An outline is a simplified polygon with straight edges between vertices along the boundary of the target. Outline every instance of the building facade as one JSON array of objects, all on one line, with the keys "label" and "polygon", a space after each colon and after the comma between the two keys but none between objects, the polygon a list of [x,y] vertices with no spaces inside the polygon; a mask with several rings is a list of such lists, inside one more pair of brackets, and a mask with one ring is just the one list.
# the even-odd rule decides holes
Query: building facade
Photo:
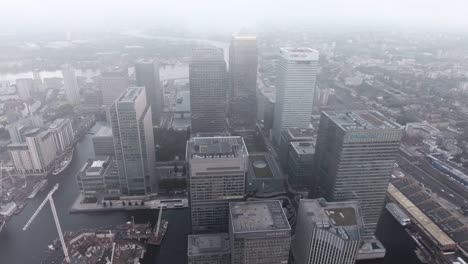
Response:
[{"label": "building facade", "polygon": [[148,103],[151,107],[152,111],[153,124],[158,124],[163,113],[164,106],[163,94],[160,83],[159,66],[158,62],[152,59],[138,60],[135,65],[135,74],[137,86],[144,86],[146,89]]},{"label": "building facade", "polygon": [[68,65],[62,69],[62,73],[64,82],[64,86],[66,98],[69,103],[73,105],[77,105],[80,104],[80,97],[79,88],[77,80],[74,69]]},{"label": "building facade", "polygon": [[74,132],[72,126],[71,120],[69,119],[64,119],[60,118],[53,121],[49,126],[49,130],[53,137],[58,154],[59,153],[61,153],[65,151],[70,147],[72,146],[74,139]]},{"label": "building facade", "polygon": [[191,130],[193,134],[207,132],[224,132],[226,129],[226,113],[227,91],[227,83],[226,64],[223,55],[223,50],[219,48],[201,48],[194,50],[192,60],[189,66],[190,103],[191,109]]},{"label": "building facade", "polygon": [[273,136],[276,143],[280,144],[281,131],[291,127],[308,128],[310,124],[316,83],[316,78],[318,67],[319,52],[308,48],[280,48],[278,59],[276,95],[276,99],[274,115],[274,119]]},{"label": "building facade", "polygon": [[110,108],[110,116],[114,141],[115,157],[118,165],[119,175],[121,183],[121,193],[127,195],[143,195],[157,191],[157,180],[155,174],[155,148],[151,112],[151,108],[147,103],[147,101],[144,87],[128,87]]},{"label": "building facade", "polygon": [[230,255],[230,250],[229,235],[226,233],[218,233],[214,234],[188,235],[188,264],[231,264]]},{"label": "building facade", "polygon": [[113,138],[112,129],[109,127],[105,126],[101,126],[97,132],[92,136],[93,147],[95,156],[115,156],[115,152]]},{"label": "building facade", "polygon": [[32,97],[32,93],[34,90],[34,83],[32,79],[28,78],[25,78],[21,79],[17,79],[16,82],[17,94],[21,100],[30,100]]},{"label": "building facade", "polygon": [[103,70],[100,77],[100,86],[102,94],[102,100],[103,104],[107,107],[111,106],[118,97],[128,88],[129,84],[128,69],[124,69],[119,67],[114,67],[114,68]]},{"label": "building facade", "polygon": [[361,241],[360,233],[362,228],[362,221],[358,202],[354,201],[328,203],[323,199],[301,199],[299,205],[297,220],[296,230],[301,230],[296,235],[292,243],[291,248],[292,255],[295,263],[310,264],[355,264]]},{"label": "building facade", "polygon": [[95,197],[99,195],[120,195],[120,184],[118,172],[117,167],[115,160],[111,157],[98,157],[94,159],[89,159],[83,166],[77,174],[77,180],[80,191],[83,195],[88,196]]},{"label": "building facade", "polygon": [[275,263],[280,264],[284,264],[288,263],[289,253],[291,241],[291,229],[280,202],[281,201],[275,200],[269,201],[252,201],[246,202],[230,203],[230,214],[229,231],[231,246],[231,264],[270,264]]},{"label": "building facade", "polygon": [[315,149],[315,141],[303,141],[301,142],[291,142],[290,145],[287,165],[288,167],[289,181],[292,185],[296,187],[310,189],[313,179],[313,165]]},{"label": "building facade", "polygon": [[339,112],[322,112],[317,139],[314,164],[317,177],[315,187],[315,197],[324,197],[329,201],[343,201],[354,200],[359,201],[364,221],[364,230],[367,237],[371,237],[374,235],[383,205],[386,193],[403,131],[399,125],[391,121],[376,111],[365,110],[361,111]]},{"label": "building facade", "polygon": [[228,226],[229,202],[243,200],[245,193],[245,185],[248,162],[248,153],[242,137],[192,137],[187,144],[187,158],[189,169],[189,199],[191,214],[192,232],[196,233],[211,232],[227,232]]},{"label": "building facade", "polygon": [[256,120],[256,90],[258,57],[257,54],[257,41],[256,36],[242,31],[232,36],[229,51],[229,81],[230,85],[229,96],[230,105],[229,112],[229,124],[235,128],[244,127],[250,127],[255,126]]}]

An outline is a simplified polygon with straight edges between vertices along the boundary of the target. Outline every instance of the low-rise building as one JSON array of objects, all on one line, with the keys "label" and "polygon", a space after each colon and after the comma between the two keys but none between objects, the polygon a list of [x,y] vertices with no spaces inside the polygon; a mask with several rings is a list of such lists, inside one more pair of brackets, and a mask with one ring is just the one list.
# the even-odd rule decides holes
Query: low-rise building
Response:
[{"label": "low-rise building", "polygon": [[278,165],[274,159],[270,154],[250,154],[249,157],[249,166],[247,176],[247,191],[250,193],[269,193],[280,192],[284,191],[284,179],[283,175],[278,167]]},{"label": "low-rise building", "polygon": [[217,233],[213,234],[189,235],[188,238],[188,250],[187,254],[188,258],[188,264],[230,264],[230,248],[229,235],[226,233]]},{"label": "low-rise building", "polygon": [[111,157],[107,156],[108,157],[98,157],[94,159],[89,159],[83,166],[80,170],[77,175],[77,180],[80,192],[86,196],[109,195],[116,195],[120,194],[120,186],[119,181],[118,172],[115,161]]}]

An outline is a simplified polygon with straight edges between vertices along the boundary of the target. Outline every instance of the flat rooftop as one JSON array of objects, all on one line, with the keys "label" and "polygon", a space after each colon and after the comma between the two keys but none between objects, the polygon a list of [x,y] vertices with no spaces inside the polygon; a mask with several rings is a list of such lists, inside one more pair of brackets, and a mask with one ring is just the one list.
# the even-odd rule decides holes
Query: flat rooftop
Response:
[{"label": "flat rooftop", "polygon": [[204,47],[202,48],[195,48],[193,51],[192,57],[192,61],[220,61],[225,62],[224,59],[224,53],[222,48],[210,47]]},{"label": "flat rooftop", "polygon": [[259,179],[266,179],[281,178],[281,175],[277,166],[274,159],[268,154],[250,154],[249,157],[250,169],[253,175],[249,175]]},{"label": "flat rooftop", "polygon": [[243,138],[238,136],[230,136],[226,137],[194,137],[190,139],[187,143],[187,154],[189,158],[203,158],[236,157],[246,155],[248,155],[247,149],[244,142]]},{"label": "flat rooftop", "polygon": [[360,231],[363,225],[361,218],[359,204],[357,201],[327,202],[324,198],[318,199],[300,199],[300,210],[304,210],[308,218],[307,221],[311,224],[315,224],[319,228],[324,229],[337,235],[346,240],[360,240]]},{"label": "flat rooftop", "polygon": [[289,134],[290,139],[295,140],[300,140],[307,139],[312,140],[314,137],[315,136],[314,129],[310,128],[290,128],[287,130],[288,136]]},{"label": "flat rooftop", "polygon": [[128,70],[129,69],[117,66],[115,66],[113,67],[108,67],[104,69],[101,70],[101,77],[108,78],[119,77],[123,77],[128,78]]},{"label": "flat rooftop", "polygon": [[305,61],[318,61],[319,57],[319,52],[316,50],[306,47],[281,47],[280,50],[280,55],[284,58],[288,60]]},{"label": "flat rooftop", "polygon": [[128,87],[120,97],[119,96],[118,102],[134,102],[140,94],[143,91],[144,87]]},{"label": "flat rooftop", "polygon": [[398,129],[402,128],[399,124],[387,118],[380,113],[374,110],[356,110],[354,111],[326,111],[322,113],[327,116],[331,119],[331,120],[345,131],[352,130],[369,130]]},{"label": "flat rooftop", "polygon": [[95,133],[93,137],[112,137],[112,131],[111,127],[105,126],[101,126],[97,132]]},{"label": "flat rooftop", "polygon": [[59,119],[55,119],[49,126],[50,129],[55,129],[57,128],[65,122],[65,119],[61,118],[57,118]]},{"label": "flat rooftop", "polygon": [[233,228],[233,233],[269,232],[270,231],[290,231],[291,229],[282,207],[280,201],[276,200],[270,200],[266,201],[251,201],[234,203],[230,203],[230,222]]},{"label": "flat rooftop", "polygon": [[300,155],[302,154],[304,155],[308,154],[313,155],[315,152],[315,141],[301,141],[299,142],[292,142],[290,143],[295,152]]},{"label": "flat rooftop", "polygon": [[217,233],[215,234],[211,234],[189,235],[188,238],[188,249],[187,254],[189,257],[194,256],[226,254],[230,254],[230,248],[229,235],[226,233]]}]

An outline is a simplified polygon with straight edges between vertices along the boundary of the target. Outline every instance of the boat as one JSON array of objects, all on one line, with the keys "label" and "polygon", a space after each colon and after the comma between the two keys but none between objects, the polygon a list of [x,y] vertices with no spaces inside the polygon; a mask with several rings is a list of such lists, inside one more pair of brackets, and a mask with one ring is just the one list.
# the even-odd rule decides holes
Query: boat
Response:
[{"label": "boat", "polygon": [[63,172],[63,171],[69,167],[73,158],[74,153],[74,149],[73,149],[68,153],[66,154],[64,158],[60,161],[60,163],[56,165],[55,169],[53,170],[52,175],[56,176]]},{"label": "boat", "polygon": [[389,213],[399,222],[401,226],[406,226],[411,223],[411,219],[409,217],[397,204],[393,203],[387,203],[386,208]]},{"label": "boat", "polygon": [[[157,246],[161,245],[163,239],[167,231],[168,226],[169,222],[166,220],[162,220],[161,225],[161,226],[159,229],[159,231],[155,230],[153,230],[153,232],[147,241],[147,244],[155,245]],[[157,232],[159,233],[156,233]]]}]

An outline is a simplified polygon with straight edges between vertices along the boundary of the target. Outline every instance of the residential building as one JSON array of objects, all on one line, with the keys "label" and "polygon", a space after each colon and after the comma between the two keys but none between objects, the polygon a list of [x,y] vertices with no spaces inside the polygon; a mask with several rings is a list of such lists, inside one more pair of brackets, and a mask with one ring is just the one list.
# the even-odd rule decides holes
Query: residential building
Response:
[{"label": "residential building", "polygon": [[287,264],[288,262],[291,239],[291,229],[286,216],[279,200],[267,200],[265,201],[254,201],[231,203],[229,204],[230,214],[229,231],[231,246],[231,264],[270,264],[274,263],[283,264]]},{"label": "residential building", "polygon": [[109,127],[105,126],[101,126],[97,132],[92,136],[93,147],[95,156],[115,156],[115,152],[113,140],[113,136],[112,129]]},{"label": "residential building", "polygon": [[302,141],[298,142],[291,142],[290,145],[287,165],[288,167],[289,183],[298,188],[303,188],[310,189],[311,185],[313,181],[313,164],[315,149],[315,141]]},{"label": "residential building", "polygon": [[245,185],[248,162],[248,152],[242,137],[193,137],[187,142],[186,158],[189,168],[189,199],[191,214],[192,232],[196,233],[211,232],[227,232],[228,228],[229,202],[242,200],[245,195]]},{"label": "residential building", "polygon": [[128,69],[117,67],[112,68],[101,71],[100,82],[100,87],[102,94],[102,100],[103,104],[107,107],[111,106],[118,97],[128,88],[129,84]]},{"label": "residential building", "polygon": [[217,233],[213,234],[188,235],[188,264],[230,264],[230,248],[229,235],[226,233]]},{"label": "residential building", "polygon": [[144,195],[158,190],[157,186],[158,182],[154,173],[156,160],[152,120],[151,113],[151,108],[147,103],[146,95],[144,87],[128,87],[122,94],[110,107],[110,118],[114,142],[115,155],[118,167],[122,190],[121,193],[127,195]]},{"label": "residential building", "polygon": [[328,201],[345,201],[354,200],[359,201],[364,222],[365,237],[370,237],[374,235],[384,203],[386,192],[395,162],[397,152],[403,132],[402,128],[396,123],[386,118],[377,111],[365,110],[360,111],[336,112],[322,112],[319,128],[314,161],[315,171],[318,177],[313,185],[315,197],[323,197]]},{"label": "residential building", "polygon": [[281,131],[291,127],[308,128],[310,125],[316,82],[316,78],[318,66],[319,53],[313,49],[307,48],[294,48],[288,47],[286,48],[280,48],[278,59],[277,72],[276,99],[275,106],[273,136],[275,141],[279,146],[281,134]]},{"label": "residential building", "polygon": [[232,36],[229,51],[229,74],[230,88],[229,97],[230,101],[229,118],[229,124],[235,128],[248,127],[246,128],[254,127],[256,122],[256,90],[258,57],[257,54],[257,37],[243,30]]},{"label": "residential building", "polygon": [[189,66],[190,104],[191,108],[191,130],[193,134],[208,132],[224,132],[226,129],[226,104],[227,88],[226,65],[223,55],[223,50],[219,48],[201,48],[194,50],[192,60]]},{"label": "residential building", "polygon": [[146,89],[148,103],[151,107],[152,111],[153,123],[158,125],[163,111],[163,93],[161,88],[159,70],[159,65],[157,61],[152,59],[144,59],[136,62],[135,67],[135,74],[137,86],[144,86]]},{"label": "residential building", "polygon": [[291,246],[291,250],[294,263],[309,264],[354,264],[356,259],[361,242],[361,237],[360,233],[363,225],[358,202],[354,201],[336,202],[327,202],[323,198],[319,199],[300,199],[296,227],[296,233]]},{"label": "residential building", "polygon": [[66,65],[62,70],[63,79],[66,98],[69,103],[73,105],[77,105],[80,104],[80,97],[79,88],[77,80],[74,69],[68,65]]},{"label": "residential building", "polygon": [[57,152],[61,153],[65,151],[70,147],[73,145],[74,139],[74,132],[72,126],[71,119],[66,119],[60,118],[53,121],[49,126],[49,130],[54,140]]}]

